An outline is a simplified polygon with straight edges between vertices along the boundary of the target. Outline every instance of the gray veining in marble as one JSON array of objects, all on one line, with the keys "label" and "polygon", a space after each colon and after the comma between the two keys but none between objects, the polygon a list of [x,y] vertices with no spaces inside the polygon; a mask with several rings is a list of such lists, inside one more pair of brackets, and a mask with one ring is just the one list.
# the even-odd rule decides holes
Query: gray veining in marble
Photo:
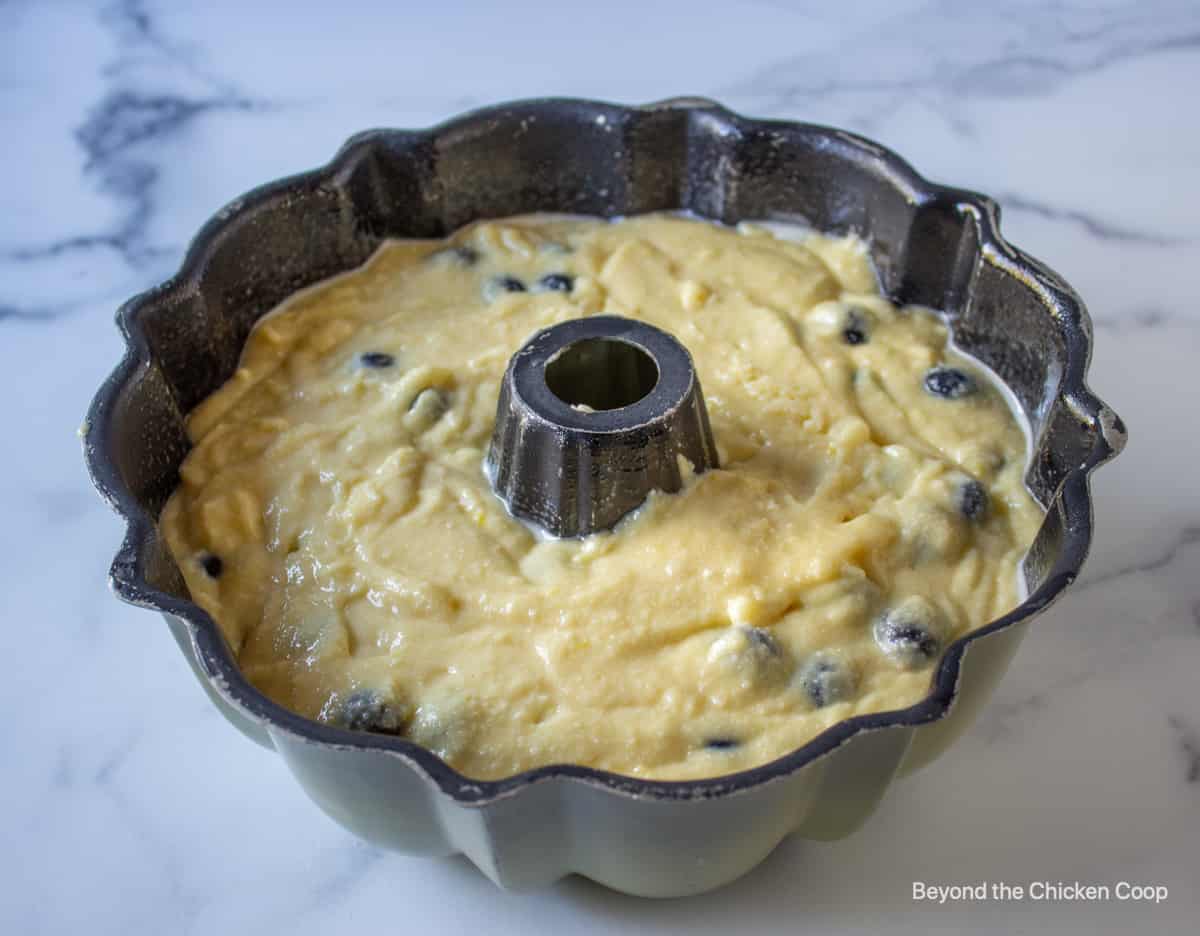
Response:
[{"label": "gray veining in marble", "polygon": [[[1200,907],[1200,523],[1197,354],[1200,350],[1200,138],[1193,90],[1200,86],[1200,7],[1195,2],[982,4],[907,0],[853,4],[778,2],[549,3],[221,2],[2,0],[0,10],[0,374],[7,448],[0,472],[4,611],[0,799],[0,933],[439,931],[670,932],[1193,932]],[[685,93],[708,95],[747,113],[836,124],[871,135],[905,154],[925,176],[997,195],[1010,239],[1060,271],[1086,298],[1098,329],[1092,383],[1130,424],[1132,445],[1096,479],[1098,542],[1082,580],[1033,631],[980,723],[939,763],[899,785],[862,832],[839,844],[785,843],[759,870],[720,892],[687,901],[651,903],[616,896],[579,880],[527,897],[501,893],[461,860],[421,860],[381,853],[352,840],[306,802],[276,759],[237,736],[209,706],[158,618],[116,603],[103,581],[121,526],[88,488],[74,432],[92,392],[121,352],[111,315],[119,301],[172,273],[192,232],[223,203],[256,183],[324,162],[350,133],[374,125],[424,125],[490,100],[553,94],[647,101]],[[1041,880],[1164,883],[1167,902],[914,904],[911,884]]]}]

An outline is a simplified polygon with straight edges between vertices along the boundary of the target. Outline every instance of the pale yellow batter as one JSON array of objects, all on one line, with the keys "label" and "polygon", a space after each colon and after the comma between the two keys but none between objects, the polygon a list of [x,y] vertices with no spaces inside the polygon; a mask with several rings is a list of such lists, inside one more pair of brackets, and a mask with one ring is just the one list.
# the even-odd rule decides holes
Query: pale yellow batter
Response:
[{"label": "pale yellow batter", "polygon": [[[249,679],[271,697],[302,714],[347,727],[401,734],[434,750],[468,776],[491,779],[555,761],[584,764],[638,776],[671,779],[716,775],[774,760],[848,716],[911,705],[928,691],[934,663],[947,643],[1015,606],[1019,563],[1042,517],[1022,485],[1026,440],[1002,396],[976,367],[947,348],[947,330],[934,314],[883,300],[860,242],[811,236],[795,243],[754,228],[735,230],[664,215],[615,222],[538,217],[477,224],[446,242],[389,242],[362,268],[297,295],[254,328],[235,376],[189,416],[193,448],[160,523],[194,598],[222,627]],[[612,532],[574,541],[542,541],[506,513],[482,471],[508,357],[537,329],[598,312],[644,319],[675,335],[692,352],[722,464],[672,495],[656,494]]]}]

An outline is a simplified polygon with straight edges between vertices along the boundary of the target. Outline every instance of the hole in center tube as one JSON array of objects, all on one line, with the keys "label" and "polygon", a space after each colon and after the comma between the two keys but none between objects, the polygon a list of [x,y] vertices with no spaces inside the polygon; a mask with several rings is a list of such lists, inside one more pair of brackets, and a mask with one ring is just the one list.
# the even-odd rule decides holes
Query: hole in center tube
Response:
[{"label": "hole in center tube", "polygon": [[561,400],[574,408],[601,411],[617,409],[634,404],[649,394],[658,383],[659,371],[654,358],[640,347],[621,340],[606,338],[588,338],[575,342],[560,351],[546,363],[544,373],[547,386]]}]

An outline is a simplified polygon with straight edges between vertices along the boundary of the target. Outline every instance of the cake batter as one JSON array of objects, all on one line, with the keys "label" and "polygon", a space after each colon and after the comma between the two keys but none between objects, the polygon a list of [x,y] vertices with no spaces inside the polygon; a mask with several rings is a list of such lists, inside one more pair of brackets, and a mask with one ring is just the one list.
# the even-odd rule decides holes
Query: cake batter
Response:
[{"label": "cake batter", "polygon": [[[403,736],[430,748],[467,776],[495,779],[548,763],[576,763],[646,778],[683,779],[723,774],[775,760],[847,716],[911,706],[928,692],[935,663],[948,643],[1018,604],[1018,568],[1042,518],[1022,483],[1027,440],[1003,396],[981,370],[947,346],[947,327],[929,310],[897,307],[881,297],[862,242],[812,234],[794,241],[753,226],[732,229],[676,216],[648,215],[619,221],[533,216],[474,224],[445,241],[389,241],[361,268],[300,292],[256,325],[233,378],[192,412],[187,427],[194,444],[160,524],[194,599],[221,626],[246,676],[268,696],[303,715],[343,727]],[[483,473],[502,374],[512,353],[547,324],[602,313],[642,319],[676,336],[692,353],[720,456],[720,468],[690,477],[678,494],[655,494],[611,531],[568,542],[545,539],[509,516]]]}]

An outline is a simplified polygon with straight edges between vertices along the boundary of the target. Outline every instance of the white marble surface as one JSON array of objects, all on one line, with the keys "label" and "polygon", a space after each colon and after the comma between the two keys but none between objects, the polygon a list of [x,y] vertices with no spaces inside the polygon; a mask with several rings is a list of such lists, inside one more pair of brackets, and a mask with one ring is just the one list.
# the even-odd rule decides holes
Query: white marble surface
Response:
[{"label": "white marble surface", "polygon": [[[1200,499],[1196,486],[1200,143],[1194,92],[1200,85],[1200,11],[1193,2],[971,4],[902,2],[865,4],[643,2],[464,4],[238,2],[115,4],[0,0],[0,383],[6,451],[0,466],[4,676],[0,681],[0,932],[600,932],[627,926],[645,932],[1193,932],[1200,906]],[[697,899],[655,903],[620,897],[576,879],[534,895],[503,894],[461,860],[416,860],[360,846],[307,802],[276,757],[246,742],[210,708],[159,618],[115,602],[103,580],[122,528],[87,485],[75,433],[91,394],[121,353],[111,314],[120,301],[172,272],[191,233],[224,202],[255,183],[323,162],[349,133],[373,125],[422,125],[486,101],[555,93],[640,102],[683,93],[708,94],[750,114],[811,119],[859,130],[896,148],[930,177],[999,195],[1010,239],[1059,270],[1086,296],[1098,329],[1092,384],[1127,419],[1133,439],[1125,455],[1096,476],[1099,538],[1083,579],[1037,627],[980,723],[935,767],[900,784],[860,834],[836,844],[785,843],[761,868],[733,886]],[[1165,904],[1033,902],[927,906],[912,903],[912,881],[946,883],[981,881],[1157,882],[1171,891]]]}]

